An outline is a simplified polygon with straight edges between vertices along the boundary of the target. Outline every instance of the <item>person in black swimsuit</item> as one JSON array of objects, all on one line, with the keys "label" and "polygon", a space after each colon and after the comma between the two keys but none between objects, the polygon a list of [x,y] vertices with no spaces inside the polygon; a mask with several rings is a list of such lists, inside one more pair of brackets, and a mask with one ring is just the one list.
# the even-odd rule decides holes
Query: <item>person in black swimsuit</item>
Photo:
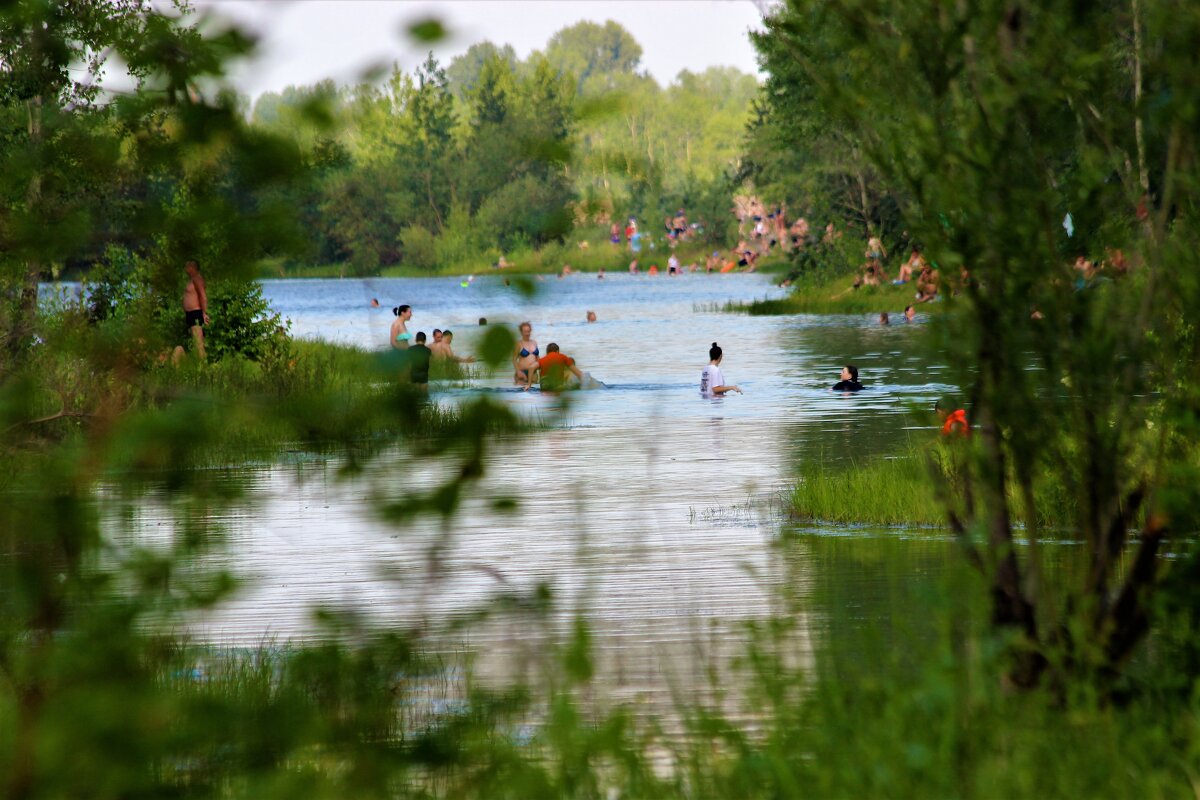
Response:
[{"label": "person in black swimsuit", "polygon": [[852,365],[845,365],[842,370],[841,375],[841,380],[830,389],[834,391],[848,391],[853,392],[862,390],[864,386],[858,382],[858,371],[856,367]]}]

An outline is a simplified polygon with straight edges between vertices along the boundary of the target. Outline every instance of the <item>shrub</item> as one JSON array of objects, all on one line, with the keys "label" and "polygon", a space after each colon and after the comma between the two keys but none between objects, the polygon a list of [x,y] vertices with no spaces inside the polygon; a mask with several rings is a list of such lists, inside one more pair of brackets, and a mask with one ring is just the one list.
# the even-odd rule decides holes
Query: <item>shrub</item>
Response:
[{"label": "shrub", "polygon": [[277,350],[288,338],[287,331],[290,324],[283,321],[278,313],[272,311],[257,282],[247,281],[229,282],[224,281],[208,283],[209,305],[212,322],[205,330],[206,348],[210,358],[219,359],[229,355],[238,354],[253,360],[262,360]]},{"label": "shrub", "polygon": [[402,229],[399,238],[402,250],[402,260],[406,265],[426,270],[433,270],[437,265],[437,246],[434,236],[425,228],[419,225],[411,225]]}]

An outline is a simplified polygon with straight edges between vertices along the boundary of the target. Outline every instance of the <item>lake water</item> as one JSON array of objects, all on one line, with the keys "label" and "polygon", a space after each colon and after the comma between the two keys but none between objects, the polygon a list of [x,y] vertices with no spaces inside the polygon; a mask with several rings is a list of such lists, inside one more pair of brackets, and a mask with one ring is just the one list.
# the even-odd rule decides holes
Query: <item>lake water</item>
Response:
[{"label": "lake water", "polygon": [[[405,302],[415,308],[410,331],[452,328],[457,353],[471,354],[485,316],[491,325],[530,320],[541,348],[554,341],[608,389],[574,393],[564,422],[528,438],[499,443],[487,475],[450,525],[423,519],[398,529],[377,516],[375,499],[390,488],[428,484],[441,468],[400,454],[377,463],[356,483],[337,480],[337,460],[239,472],[258,492],[256,507],[223,517],[232,545],[221,557],[248,581],[234,600],[195,623],[198,635],[223,644],[247,645],[314,635],[313,610],[320,606],[354,607],[381,623],[404,624],[465,614],[497,593],[529,594],[546,585],[564,613],[586,607],[607,672],[621,676],[614,693],[635,698],[667,691],[664,676],[681,676],[738,647],[740,623],[765,617],[778,607],[782,587],[793,597],[830,565],[818,535],[782,540],[779,493],[816,460],[887,458],[901,448],[913,408],[927,408],[947,389],[940,364],[916,348],[913,323],[881,328],[874,316],[748,316],[711,310],[727,301],[779,296],[767,275],[627,276],[582,274],[533,282],[538,292],[529,298],[492,273],[462,287],[456,278],[264,281],[265,294],[299,337],[321,337],[377,349],[386,348],[392,306]],[[436,391],[434,396],[451,403],[471,391],[488,391],[528,414],[553,418],[557,397],[516,391],[506,371],[469,390]],[[476,627],[469,641],[499,661],[539,647],[539,633],[518,625]],[[746,392],[720,399],[701,399],[698,380],[714,339],[725,350],[723,373]],[[829,391],[843,363],[855,363],[868,390],[853,396]],[[151,503],[137,515],[138,527],[149,534],[168,517]],[[520,499],[518,511],[497,514],[491,500],[507,494]],[[847,585],[871,578],[859,568],[846,575]],[[799,635],[801,650],[812,623],[805,618]],[[820,621],[819,607],[801,613]],[[940,564],[941,551],[935,542],[931,557]]]}]

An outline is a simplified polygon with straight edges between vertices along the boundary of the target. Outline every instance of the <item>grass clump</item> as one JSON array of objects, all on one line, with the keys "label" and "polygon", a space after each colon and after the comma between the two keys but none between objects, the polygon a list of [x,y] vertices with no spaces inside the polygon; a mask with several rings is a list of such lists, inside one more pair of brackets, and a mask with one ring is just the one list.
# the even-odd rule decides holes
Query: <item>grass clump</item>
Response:
[{"label": "grass clump", "polygon": [[[960,497],[961,469],[974,444],[970,442],[944,440],[923,446],[915,442],[899,455],[866,462],[813,463],[806,466],[801,477],[787,495],[785,505],[794,519],[837,524],[866,524],[947,527],[947,497]],[[1035,511],[1037,527],[1044,528],[1066,525],[1073,517],[1074,501],[1054,473],[1047,469],[1041,475],[1039,489],[1044,500]],[[1024,514],[1024,505],[1013,489],[1009,497],[1009,505],[1018,516]]]},{"label": "grass clump", "polygon": [[[915,300],[915,289],[912,283],[850,289],[853,278],[850,273],[836,277],[814,276],[810,277],[802,276],[793,283],[791,293],[783,298],[758,300],[747,303],[728,303],[723,311],[748,313],[752,315],[807,314],[855,314],[887,312],[896,316]],[[922,312],[942,307],[937,303],[919,305]]]}]

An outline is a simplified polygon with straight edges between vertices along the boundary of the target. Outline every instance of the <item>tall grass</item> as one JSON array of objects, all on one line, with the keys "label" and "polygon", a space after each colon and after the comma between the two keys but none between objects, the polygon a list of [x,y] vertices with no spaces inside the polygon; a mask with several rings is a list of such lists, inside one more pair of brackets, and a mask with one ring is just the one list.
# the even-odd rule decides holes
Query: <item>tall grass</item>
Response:
[{"label": "tall grass", "polygon": [[[514,675],[530,669],[529,680],[476,681],[469,657],[447,658],[423,650],[420,640],[387,633],[354,646],[319,644],[237,653],[181,649],[159,665],[161,693],[148,707],[173,713],[170,747],[142,745],[162,786],[240,786],[264,797],[289,797],[301,780],[308,796],[356,796],[492,798],[701,798],[747,800],[772,798],[1170,798],[1192,796],[1200,744],[1196,697],[1167,697],[1144,691],[1117,708],[1079,691],[1066,704],[1043,693],[1012,694],[1001,682],[1003,651],[988,627],[985,588],[949,554],[816,537],[792,545],[809,549],[812,564],[843,568],[813,575],[778,614],[745,627],[743,651],[732,662],[713,665],[709,691],[677,692],[671,721],[606,699],[598,688],[615,677],[595,673],[587,622],[581,617],[563,637],[550,640]],[[131,745],[154,733],[154,719],[139,715],[120,734]],[[101,709],[83,706],[83,730]]]},{"label": "tall grass", "polygon": [[[916,526],[945,526],[947,522],[947,497],[957,496],[957,465],[968,456],[973,443],[954,440],[922,445],[914,444],[897,456],[880,458],[869,461],[831,464],[816,462],[802,465],[802,474],[785,498],[794,519],[837,524],[866,524]],[[1039,486],[1043,501],[1037,510],[1037,523],[1040,528],[1059,527],[1072,523],[1076,506],[1059,480],[1048,470],[1043,472]],[[1020,497],[1009,496],[1009,506],[1019,518],[1024,510]]]}]

